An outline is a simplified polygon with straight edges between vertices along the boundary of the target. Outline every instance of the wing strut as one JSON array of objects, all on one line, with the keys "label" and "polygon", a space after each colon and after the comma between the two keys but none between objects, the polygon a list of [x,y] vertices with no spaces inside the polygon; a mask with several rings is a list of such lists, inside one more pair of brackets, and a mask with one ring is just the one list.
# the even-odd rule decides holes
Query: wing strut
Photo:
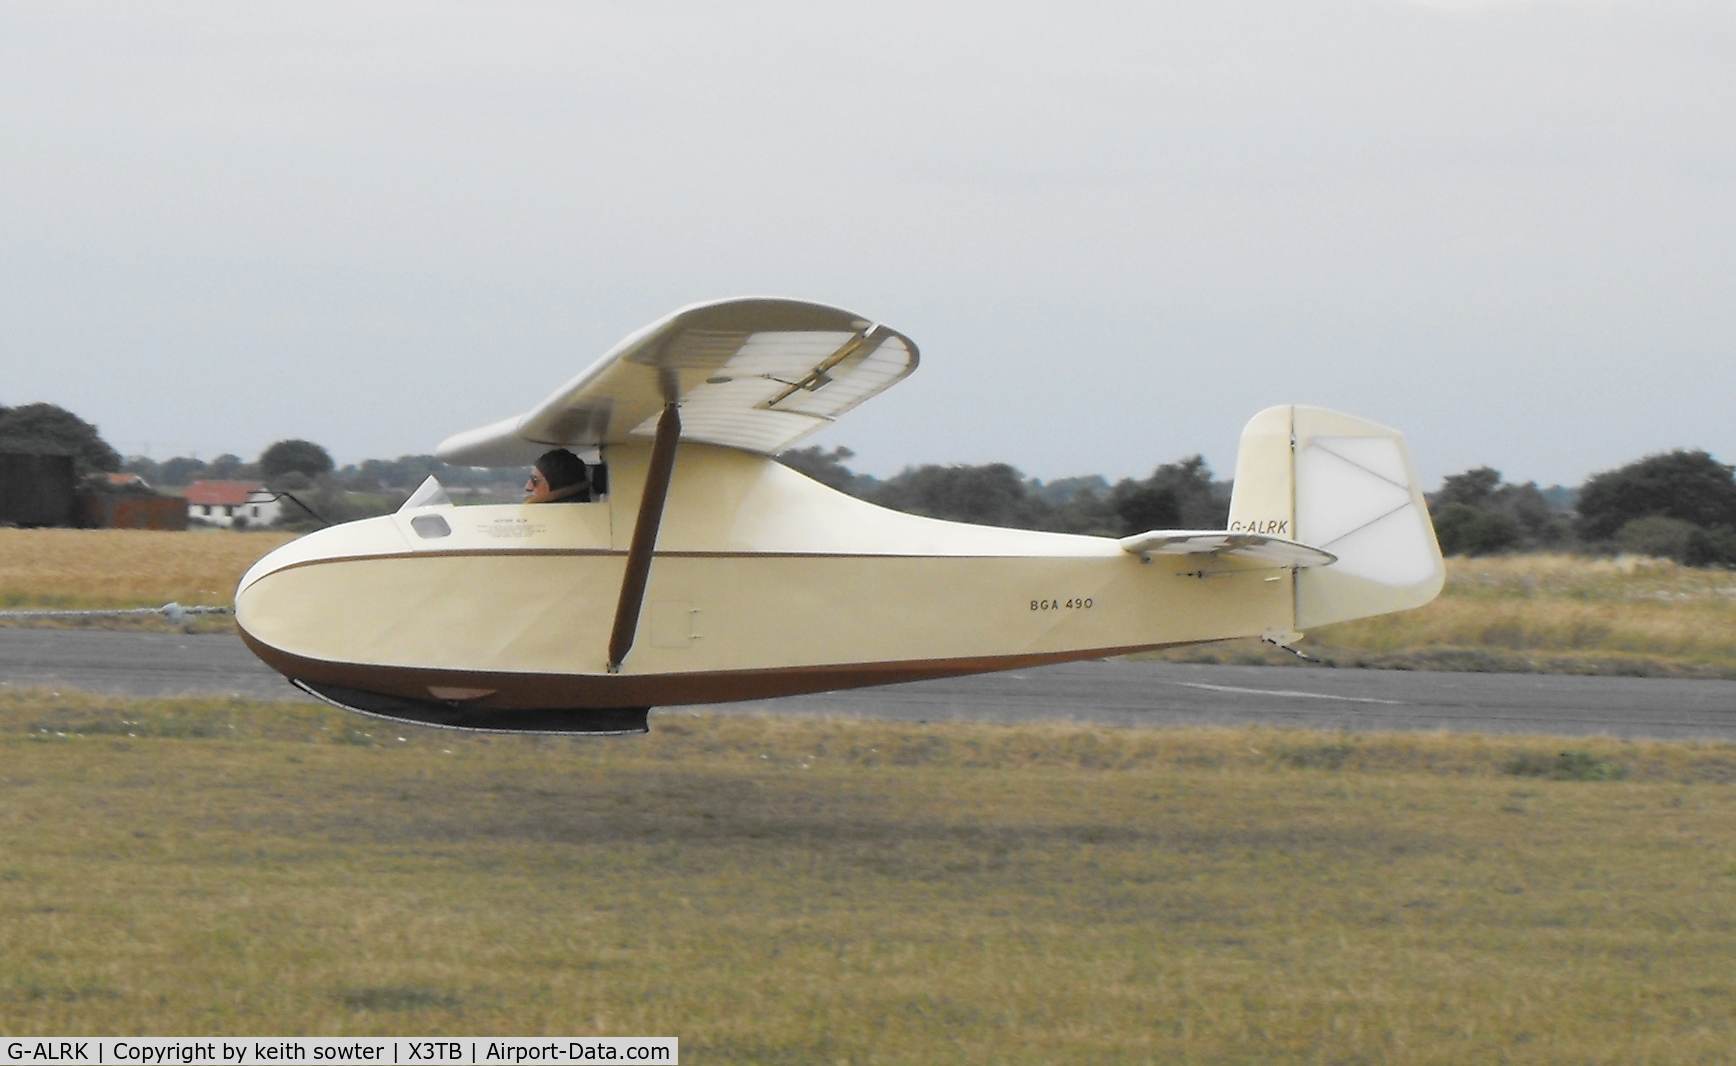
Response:
[{"label": "wing strut", "polygon": [[671,477],[676,445],[681,427],[678,403],[667,402],[659,419],[627,561],[608,651],[608,673],[616,673],[633,645],[655,543]]}]

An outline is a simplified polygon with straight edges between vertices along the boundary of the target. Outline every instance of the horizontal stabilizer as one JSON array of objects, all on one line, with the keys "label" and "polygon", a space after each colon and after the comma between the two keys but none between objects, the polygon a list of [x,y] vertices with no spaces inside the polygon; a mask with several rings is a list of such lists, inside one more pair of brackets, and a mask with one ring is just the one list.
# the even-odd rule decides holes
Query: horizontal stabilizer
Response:
[{"label": "horizontal stabilizer", "polygon": [[1156,530],[1123,538],[1118,542],[1122,549],[1132,554],[1213,554],[1255,559],[1281,566],[1300,567],[1327,566],[1336,561],[1336,555],[1296,541],[1263,534],[1204,530]]}]

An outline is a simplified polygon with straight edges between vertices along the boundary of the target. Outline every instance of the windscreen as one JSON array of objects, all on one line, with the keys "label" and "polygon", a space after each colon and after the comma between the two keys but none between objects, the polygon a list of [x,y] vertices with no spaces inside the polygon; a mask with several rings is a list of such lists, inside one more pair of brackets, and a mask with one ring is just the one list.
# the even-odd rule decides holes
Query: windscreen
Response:
[{"label": "windscreen", "polygon": [[399,512],[422,508],[451,505],[451,500],[444,488],[435,476],[429,475],[411,495],[401,508]]}]

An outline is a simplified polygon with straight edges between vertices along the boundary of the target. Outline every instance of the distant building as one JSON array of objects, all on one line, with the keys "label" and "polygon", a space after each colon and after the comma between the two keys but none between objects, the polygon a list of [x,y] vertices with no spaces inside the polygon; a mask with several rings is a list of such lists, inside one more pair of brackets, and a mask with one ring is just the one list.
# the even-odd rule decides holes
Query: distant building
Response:
[{"label": "distant building", "polygon": [[181,497],[156,494],[143,479],[133,474],[99,473],[90,475],[81,483],[75,481],[75,460],[68,454],[0,453],[0,525],[177,530],[186,529],[188,507]]},{"label": "distant building", "polygon": [[245,526],[268,525],[275,523],[280,515],[281,504],[262,483],[255,481],[223,480],[198,480],[189,485],[185,491],[189,517],[200,522],[227,527],[236,525],[238,520]]},{"label": "distant building", "polygon": [[87,528],[142,529],[159,530],[186,530],[188,523],[188,505],[182,497],[132,489],[81,492],[78,497],[80,507],[81,525]]},{"label": "distant building", "polygon": [[140,475],[124,472],[92,473],[87,476],[78,495],[79,509],[79,525],[89,528],[168,530],[186,530],[188,523],[188,506],[183,497],[158,493]]}]

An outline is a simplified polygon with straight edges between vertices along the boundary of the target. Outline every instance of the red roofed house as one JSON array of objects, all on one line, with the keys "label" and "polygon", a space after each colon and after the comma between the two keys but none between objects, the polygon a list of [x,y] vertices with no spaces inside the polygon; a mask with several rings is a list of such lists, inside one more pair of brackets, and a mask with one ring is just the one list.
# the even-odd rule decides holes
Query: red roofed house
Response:
[{"label": "red roofed house", "polygon": [[188,507],[189,518],[210,524],[228,527],[235,525],[238,519],[246,526],[271,525],[279,516],[281,504],[262,483],[254,481],[218,480],[198,480],[189,485],[184,494]]}]

